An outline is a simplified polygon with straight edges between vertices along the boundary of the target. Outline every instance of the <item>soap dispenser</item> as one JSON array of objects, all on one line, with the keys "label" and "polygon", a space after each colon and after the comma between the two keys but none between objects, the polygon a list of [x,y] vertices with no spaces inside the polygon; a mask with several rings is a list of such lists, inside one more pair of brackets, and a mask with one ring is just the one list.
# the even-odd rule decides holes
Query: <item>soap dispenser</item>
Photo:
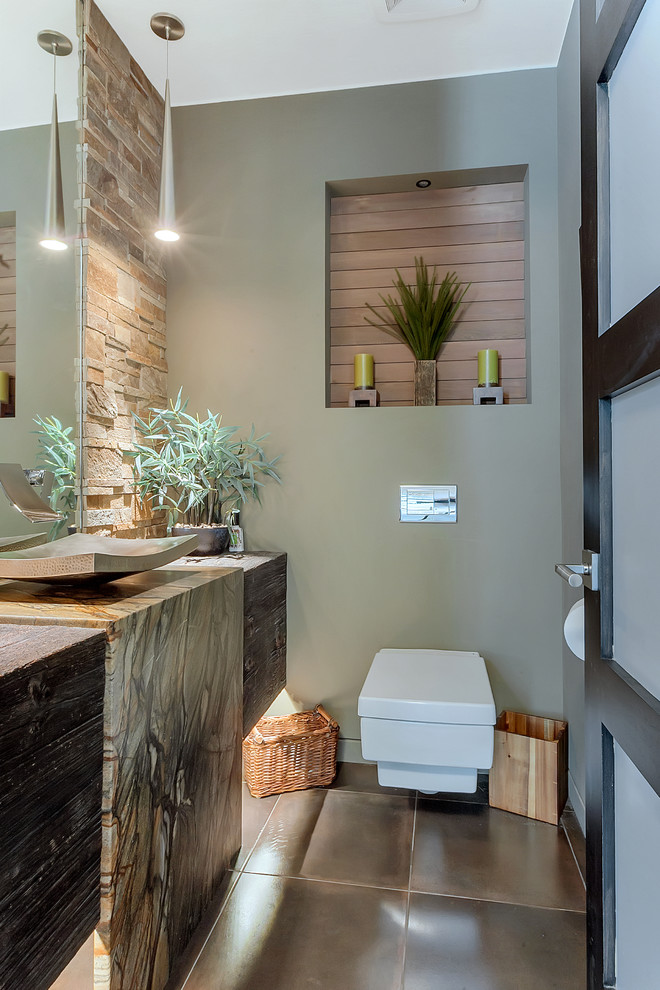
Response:
[{"label": "soap dispenser", "polygon": [[240,525],[240,511],[236,509],[229,512],[228,524],[230,539],[229,552],[240,553],[245,552],[243,528]]}]

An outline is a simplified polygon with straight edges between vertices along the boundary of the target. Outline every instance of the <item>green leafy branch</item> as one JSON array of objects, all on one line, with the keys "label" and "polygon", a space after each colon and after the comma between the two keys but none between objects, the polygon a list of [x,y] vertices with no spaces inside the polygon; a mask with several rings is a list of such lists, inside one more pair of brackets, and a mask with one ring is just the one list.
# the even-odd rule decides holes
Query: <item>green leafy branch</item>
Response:
[{"label": "green leafy branch", "polygon": [[248,438],[234,439],[238,428],[222,426],[222,416],[208,411],[205,421],[186,412],[188,400],[182,400],[182,389],[166,409],[151,408],[151,417],[146,422],[134,414],[135,427],[142,440],[123,453],[132,459],[135,490],[141,504],[149,504],[152,509],[166,509],[169,528],[179,521],[194,526],[222,523],[232,509],[252,498],[259,502],[263,479],[268,477],[280,482],[275,466],[280,458],[267,459],[263,444],[268,435],[256,436],[253,426]]},{"label": "green leafy branch", "polygon": [[49,498],[49,503],[52,509],[63,513],[64,518],[54,522],[49,533],[49,539],[54,540],[69,523],[68,514],[74,511],[76,506],[75,480],[76,476],[76,446],[72,437],[73,427],[66,427],[54,416],[43,418],[37,415],[33,421],[41,428],[35,432],[39,443],[38,466],[51,471],[54,476],[54,482]]},{"label": "green leafy branch", "polygon": [[370,304],[365,304],[376,318],[364,317],[367,322],[394,337],[409,348],[417,360],[435,360],[441,347],[454,324],[457,311],[471,283],[466,284],[462,289],[455,272],[447,274],[439,284],[435,266],[431,275],[422,257],[415,257],[416,280],[414,285],[407,285],[397,268],[393,285],[399,294],[399,299],[379,294],[393,321],[384,324],[378,311]]}]

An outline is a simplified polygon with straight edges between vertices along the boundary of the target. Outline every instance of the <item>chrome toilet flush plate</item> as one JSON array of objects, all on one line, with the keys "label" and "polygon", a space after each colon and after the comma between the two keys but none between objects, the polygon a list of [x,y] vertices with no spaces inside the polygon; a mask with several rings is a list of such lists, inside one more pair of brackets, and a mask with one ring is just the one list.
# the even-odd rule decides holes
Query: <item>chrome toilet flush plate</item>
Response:
[{"label": "chrome toilet flush plate", "polygon": [[457,485],[401,485],[400,490],[400,522],[457,523]]}]

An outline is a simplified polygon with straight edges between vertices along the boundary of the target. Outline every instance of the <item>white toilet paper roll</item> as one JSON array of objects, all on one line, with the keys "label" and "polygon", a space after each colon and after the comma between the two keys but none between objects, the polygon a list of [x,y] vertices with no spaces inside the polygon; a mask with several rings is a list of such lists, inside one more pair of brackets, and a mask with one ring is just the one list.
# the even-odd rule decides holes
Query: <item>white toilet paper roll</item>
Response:
[{"label": "white toilet paper roll", "polygon": [[570,609],[564,624],[564,637],[569,648],[575,656],[584,661],[585,657],[584,630],[584,599],[580,599]]}]

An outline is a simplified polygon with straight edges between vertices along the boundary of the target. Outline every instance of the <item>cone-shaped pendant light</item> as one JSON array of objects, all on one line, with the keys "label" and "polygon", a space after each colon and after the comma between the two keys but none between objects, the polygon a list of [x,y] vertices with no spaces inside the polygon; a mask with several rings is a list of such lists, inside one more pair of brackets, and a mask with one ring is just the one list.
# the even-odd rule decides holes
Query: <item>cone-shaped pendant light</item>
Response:
[{"label": "cone-shaped pendant light", "polygon": [[72,43],[66,36],[54,31],[41,31],[37,38],[40,47],[54,56],[53,100],[47,182],[45,219],[43,236],[40,242],[41,246],[53,250],[63,250],[67,249],[65,221],[59,134],[55,71],[57,57],[70,54],[72,50]]},{"label": "cone-shaped pendant light", "polygon": [[158,217],[155,233],[156,237],[164,241],[175,241],[180,238],[176,229],[172,131],[169,77],[169,42],[178,40],[183,36],[185,29],[180,19],[171,14],[159,13],[151,18],[151,27],[155,34],[168,42],[168,52],[162,148]]}]

